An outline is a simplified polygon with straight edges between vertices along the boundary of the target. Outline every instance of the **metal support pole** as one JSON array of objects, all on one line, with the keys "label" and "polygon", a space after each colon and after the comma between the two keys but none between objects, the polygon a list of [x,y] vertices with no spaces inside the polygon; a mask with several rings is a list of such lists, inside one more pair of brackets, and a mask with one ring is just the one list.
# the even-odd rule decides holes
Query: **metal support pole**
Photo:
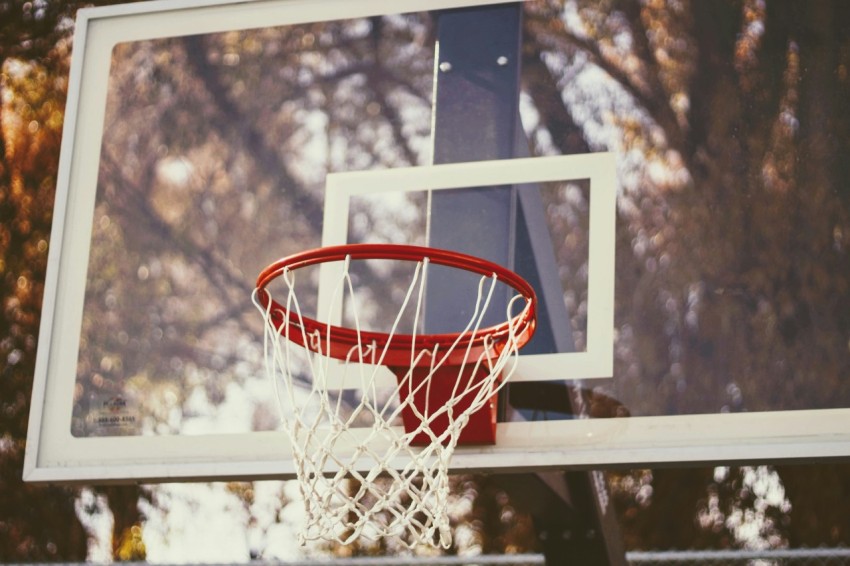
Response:
[{"label": "metal support pole", "polygon": [[[508,158],[512,156],[518,103],[519,43],[520,8],[517,4],[500,5],[443,11],[439,15],[438,43],[435,58],[435,85],[433,132],[433,160],[435,164]],[[511,267],[514,238],[515,194],[511,187],[489,187],[436,192],[430,198],[429,246],[437,248],[448,248],[478,256]],[[426,300],[424,319],[427,333],[458,331],[471,316],[473,304],[469,297],[458,292],[465,274],[450,269],[431,269],[428,287],[428,297],[439,297],[439,301]],[[502,296],[495,296],[492,304],[507,304],[507,291],[502,289]],[[490,325],[498,322],[499,312],[495,312],[483,323]]]},{"label": "metal support pole", "polygon": [[[517,140],[525,138],[518,120],[522,15],[521,2],[444,11],[439,13],[438,46],[435,61],[435,80],[433,146],[434,164],[517,157]],[[540,236],[534,198],[525,196],[521,207],[514,187],[492,187],[435,192],[430,199],[429,246],[466,252],[506,266],[521,269],[523,275],[541,282],[554,259],[534,258],[535,240]],[[624,563],[619,538],[606,546],[605,507],[590,472],[525,474],[507,476],[500,482],[516,504],[530,512],[537,526],[541,548],[549,565]],[[458,293],[460,273],[432,270],[429,280],[425,311],[425,332],[457,331],[469,317],[470,300]],[[558,351],[571,351],[572,343],[561,301],[549,295],[548,317],[537,346]],[[564,396],[564,412],[574,413],[569,395]],[[485,320],[490,325],[501,320]],[[507,296],[493,299],[507,301]]]}]

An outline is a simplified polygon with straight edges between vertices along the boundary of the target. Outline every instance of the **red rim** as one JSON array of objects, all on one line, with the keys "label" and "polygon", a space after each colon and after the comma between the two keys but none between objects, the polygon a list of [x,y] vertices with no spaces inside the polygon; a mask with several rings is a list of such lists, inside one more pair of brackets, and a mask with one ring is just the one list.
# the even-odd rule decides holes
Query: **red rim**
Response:
[{"label": "red rim", "polygon": [[[313,249],[283,258],[270,265],[259,275],[256,285],[258,302],[269,312],[278,328],[287,314],[286,309],[265,291],[266,287],[286,271],[328,262],[343,261],[349,256],[352,260],[383,259],[418,262],[428,258],[430,263],[464,270],[488,277],[495,275],[498,280],[510,286],[526,300],[526,307],[510,321],[482,329],[476,332],[414,335],[394,334],[382,363],[387,366],[403,366],[411,364],[411,350],[415,343],[418,351],[431,350],[436,346],[443,352],[457,341],[457,346],[445,363],[455,365],[462,363],[464,358],[474,360],[485,353],[488,344],[498,350],[505,345],[512,325],[519,348],[525,345],[534,333],[536,322],[536,295],[530,284],[517,274],[501,266],[483,259],[453,251],[417,246],[385,244],[350,244]],[[299,318],[294,316],[289,321],[289,339],[302,346],[313,349],[311,344],[304,344],[304,336],[319,334],[323,345],[330,344],[330,351],[321,353],[337,359],[346,359],[357,345],[376,343],[382,350],[391,336],[387,333],[352,329],[328,324],[306,317]],[[422,361],[423,365],[430,364],[426,356]]]}]

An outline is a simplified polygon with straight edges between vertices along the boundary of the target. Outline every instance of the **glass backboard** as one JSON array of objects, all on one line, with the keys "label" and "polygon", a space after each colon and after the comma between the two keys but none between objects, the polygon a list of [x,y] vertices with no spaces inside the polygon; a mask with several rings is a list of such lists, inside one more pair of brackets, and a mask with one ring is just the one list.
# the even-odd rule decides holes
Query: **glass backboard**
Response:
[{"label": "glass backboard", "polygon": [[[788,231],[781,223],[770,239],[748,233],[746,221],[722,231],[717,218],[730,216],[689,197],[693,174],[669,147],[639,103],[604,65],[572,56],[568,14],[552,15],[546,2],[523,2],[524,36],[540,53],[523,61],[517,111],[525,150],[508,159],[433,165],[440,152],[432,143],[436,85],[446,73],[457,72],[437,42],[440,11],[486,5],[476,0],[152,2],[79,11],[75,41],[24,476],[28,481],[131,481],[287,477],[295,473],[262,363],[262,320],[249,299],[259,270],[281,256],[337,242],[378,241],[428,244],[437,234],[451,241],[453,220],[435,220],[434,197],[487,187],[505,195],[510,216],[488,241],[515,243],[507,255],[511,267],[533,272],[540,295],[546,295],[549,339],[531,346],[503,409],[495,446],[459,447],[452,464],[456,470],[511,471],[682,463],[845,457],[850,453],[850,391],[843,380],[848,352],[841,311],[830,307],[824,292],[811,298],[812,325],[800,323],[795,277],[768,280],[739,253]],[[828,283],[848,269],[837,259],[847,238],[835,227],[825,252],[812,254],[807,276]],[[567,115],[579,123],[594,152],[568,156],[556,138]],[[318,269],[312,277],[310,308],[332,308]],[[372,270],[361,278],[375,289],[396,274]],[[502,69],[518,62],[507,56],[489,62]],[[817,348],[795,347],[821,333]],[[457,211],[471,224],[477,207]],[[552,80],[540,80],[541,63]]]}]

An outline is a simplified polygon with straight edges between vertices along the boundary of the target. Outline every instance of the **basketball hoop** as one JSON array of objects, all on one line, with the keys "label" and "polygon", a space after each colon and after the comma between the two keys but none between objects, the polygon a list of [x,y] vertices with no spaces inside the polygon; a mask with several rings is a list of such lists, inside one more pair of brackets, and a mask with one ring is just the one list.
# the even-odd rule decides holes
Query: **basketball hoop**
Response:
[{"label": "basketball hoop", "polygon": [[[482,259],[451,251],[407,245],[353,244],[309,250],[277,261],[260,273],[252,299],[265,318],[265,364],[280,405],[282,425],[291,442],[298,480],[308,517],[299,541],[322,539],[346,544],[360,537],[398,536],[408,546],[424,543],[449,547],[451,539],[447,509],[449,464],[457,444],[495,443],[496,395],[515,370],[518,350],[527,343],[535,330],[535,296],[532,287],[514,272]],[[352,261],[377,259],[413,262],[416,266],[403,301],[389,333],[362,329],[355,305],[353,329],[303,316],[295,290],[294,271],[313,265],[342,261],[334,297],[354,297],[354,285],[349,270]],[[435,334],[417,334],[429,264],[469,271],[480,277],[472,317],[460,332]],[[506,322],[481,328],[498,283],[509,286],[515,293],[506,306]],[[361,393],[348,414],[344,412],[340,385],[333,386],[329,377],[334,371]],[[375,385],[379,367],[390,368],[398,383],[389,398],[381,400]],[[404,311],[414,311],[413,333],[396,332]],[[275,279],[284,283],[283,301],[273,299],[269,286]],[[368,427],[354,428],[354,422],[370,421]],[[303,374],[310,376],[305,388]],[[404,426],[394,426],[400,418]]]}]

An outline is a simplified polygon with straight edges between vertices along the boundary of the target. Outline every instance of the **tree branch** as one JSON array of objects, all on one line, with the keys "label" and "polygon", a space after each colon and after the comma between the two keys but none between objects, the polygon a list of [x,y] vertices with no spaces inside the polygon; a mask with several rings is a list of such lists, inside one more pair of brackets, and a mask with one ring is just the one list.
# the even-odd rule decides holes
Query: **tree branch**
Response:
[{"label": "tree branch", "polygon": [[221,131],[233,134],[240,138],[244,147],[252,156],[265,177],[275,180],[282,189],[292,193],[299,202],[299,213],[307,219],[307,224],[316,230],[316,237],[320,236],[319,232],[323,217],[323,203],[312,193],[306,190],[290,171],[287,165],[281,158],[279,152],[268,146],[262,134],[233,103],[228,96],[226,86],[222,84],[217,71],[206,59],[206,48],[202,36],[190,36],[184,39],[187,58],[197,77],[201,80],[219,112],[219,118],[214,119],[214,126]]},{"label": "tree branch", "polygon": [[[678,150],[682,149],[683,134],[674,114],[668,103],[666,95],[653,92],[649,87],[642,87],[635,76],[626,71],[615,61],[603,53],[597,42],[582,38],[567,30],[560,18],[555,18],[546,25],[536,20],[528,22],[528,29],[534,34],[541,46],[560,52],[570,52],[572,47],[586,54],[590,62],[604,71],[624,89],[649,115],[666,133],[668,144]],[[555,33],[551,29],[554,25]]]}]

